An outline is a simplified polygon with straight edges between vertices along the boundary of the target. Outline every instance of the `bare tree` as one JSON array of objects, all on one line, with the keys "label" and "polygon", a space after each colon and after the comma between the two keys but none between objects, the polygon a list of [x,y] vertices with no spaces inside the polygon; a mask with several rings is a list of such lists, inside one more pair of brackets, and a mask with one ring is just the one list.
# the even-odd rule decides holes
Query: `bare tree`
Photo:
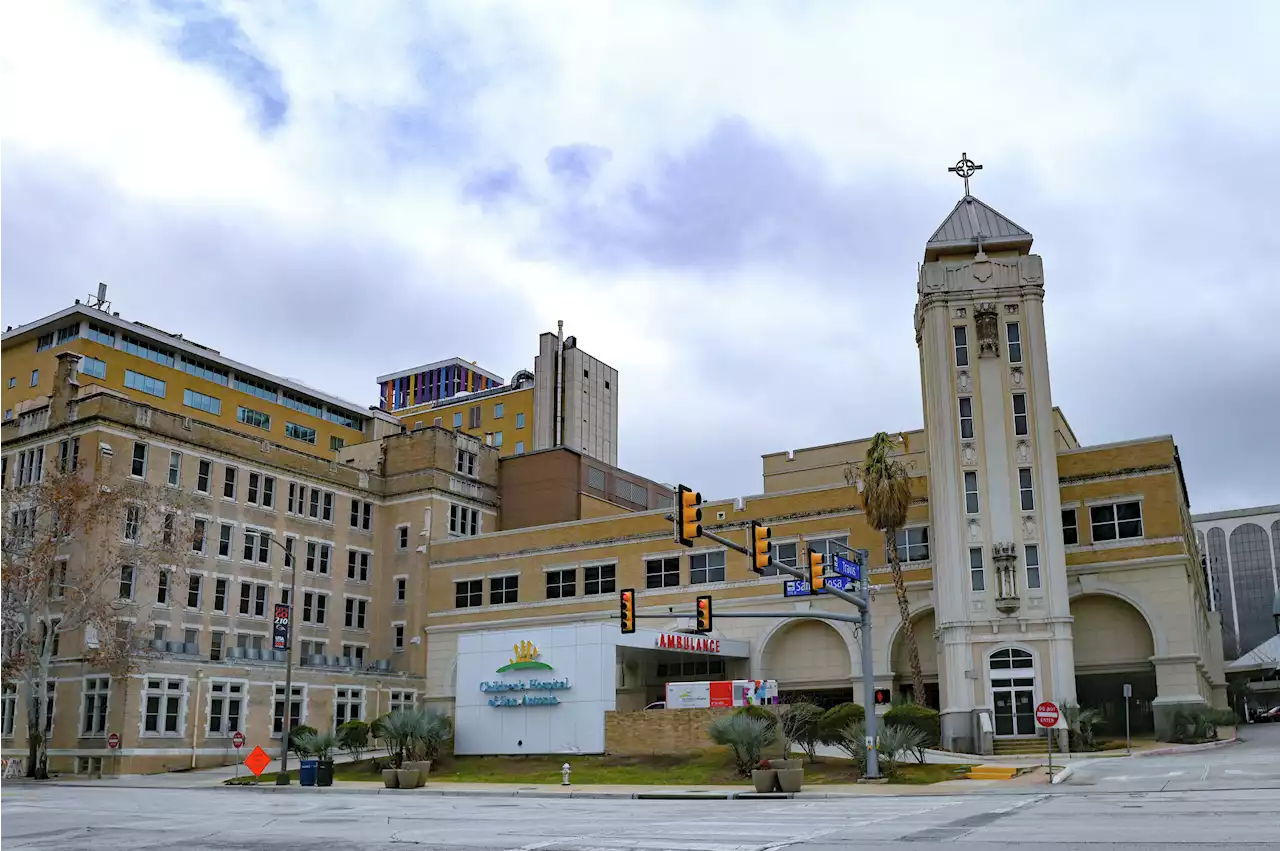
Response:
[{"label": "bare tree", "polygon": [[65,455],[29,472],[29,483],[6,490],[3,543],[3,573],[0,582],[0,626],[3,632],[3,681],[19,686],[19,698],[28,708],[28,776],[45,780],[48,775],[47,711],[50,670],[56,655],[66,657],[70,648],[58,646],[79,634],[84,653],[71,653],[94,668],[119,675],[134,669],[137,659],[148,652],[147,635],[137,629],[136,616],[139,593],[165,585],[169,594],[178,588],[192,554],[193,527],[191,518],[184,518],[182,492],[111,474],[110,459],[95,458],[95,465],[80,464]]}]

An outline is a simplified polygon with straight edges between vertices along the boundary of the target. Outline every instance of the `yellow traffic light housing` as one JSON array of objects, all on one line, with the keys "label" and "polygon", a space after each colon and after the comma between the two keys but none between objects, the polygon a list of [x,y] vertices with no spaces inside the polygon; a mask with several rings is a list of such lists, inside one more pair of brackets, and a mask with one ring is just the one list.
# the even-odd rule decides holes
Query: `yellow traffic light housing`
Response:
[{"label": "yellow traffic light housing", "polygon": [[634,633],[636,629],[635,620],[635,592],[631,589],[625,589],[620,592],[620,600],[621,632],[625,634]]},{"label": "yellow traffic light housing", "polygon": [[814,550],[807,550],[809,566],[809,580],[811,593],[817,593],[825,588],[824,567],[824,553]]},{"label": "yellow traffic light housing", "polygon": [[700,522],[702,518],[702,513],[699,507],[702,501],[701,495],[682,485],[678,485],[676,489],[675,510],[675,540],[678,544],[688,547],[692,547],[694,539],[702,535],[702,528]]},{"label": "yellow traffic light housing", "polygon": [[771,528],[752,520],[749,532],[750,541],[749,545],[752,550],[750,568],[755,572],[762,575],[771,562]]},{"label": "yellow traffic light housing", "polygon": [[696,632],[701,633],[709,633],[712,629],[712,596],[700,596],[696,598]]}]

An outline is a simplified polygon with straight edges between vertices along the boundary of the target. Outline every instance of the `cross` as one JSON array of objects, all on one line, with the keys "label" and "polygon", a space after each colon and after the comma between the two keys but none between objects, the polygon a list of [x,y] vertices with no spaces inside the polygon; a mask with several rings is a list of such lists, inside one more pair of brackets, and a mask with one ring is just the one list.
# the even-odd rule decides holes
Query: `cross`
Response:
[{"label": "cross", "polygon": [[962,153],[962,157],[955,166],[949,168],[948,171],[957,174],[963,178],[964,182],[966,196],[970,195],[969,186],[969,179],[977,170],[981,170],[984,166],[976,164],[967,157],[967,153]]}]

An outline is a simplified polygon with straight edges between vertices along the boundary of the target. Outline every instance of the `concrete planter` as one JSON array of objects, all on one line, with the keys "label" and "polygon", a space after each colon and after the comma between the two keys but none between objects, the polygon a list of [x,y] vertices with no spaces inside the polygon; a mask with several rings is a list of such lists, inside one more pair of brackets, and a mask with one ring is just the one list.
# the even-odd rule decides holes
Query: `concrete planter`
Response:
[{"label": "concrete planter", "polygon": [[803,768],[789,768],[776,770],[778,784],[782,792],[787,793],[795,793],[800,791],[803,784],[804,774]]},{"label": "concrete planter", "polygon": [[396,770],[399,788],[404,789],[411,789],[416,788],[420,785],[421,772],[415,770],[402,768]]},{"label": "concrete planter", "polygon": [[422,761],[407,761],[402,764],[404,769],[419,771],[420,775],[418,786],[422,786],[425,783],[430,771],[432,764],[432,760],[426,760]]},{"label": "concrete planter", "polygon": [[381,773],[384,783],[385,788],[399,788],[398,771],[395,769],[383,769]]},{"label": "concrete planter", "polygon": [[774,791],[774,787],[777,781],[778,771],[774,769],[758,769],[752,771],[752,779],[755,790],[759,793],[765,793]]}]

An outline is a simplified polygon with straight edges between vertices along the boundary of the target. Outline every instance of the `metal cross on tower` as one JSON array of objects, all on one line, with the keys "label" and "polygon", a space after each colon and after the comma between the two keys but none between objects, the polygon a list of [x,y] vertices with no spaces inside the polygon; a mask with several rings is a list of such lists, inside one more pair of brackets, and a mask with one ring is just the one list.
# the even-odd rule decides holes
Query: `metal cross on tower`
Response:
[{"label": "metal cross on tower", "polygon": [[981,170],[983,166],[975,163],[967,157],[967,152],[962,152],[962,157],[955,166],[949,168],[948,171],[956,174],[963,178],[966,197],[970,194],[969,180],[977,170]]}]

